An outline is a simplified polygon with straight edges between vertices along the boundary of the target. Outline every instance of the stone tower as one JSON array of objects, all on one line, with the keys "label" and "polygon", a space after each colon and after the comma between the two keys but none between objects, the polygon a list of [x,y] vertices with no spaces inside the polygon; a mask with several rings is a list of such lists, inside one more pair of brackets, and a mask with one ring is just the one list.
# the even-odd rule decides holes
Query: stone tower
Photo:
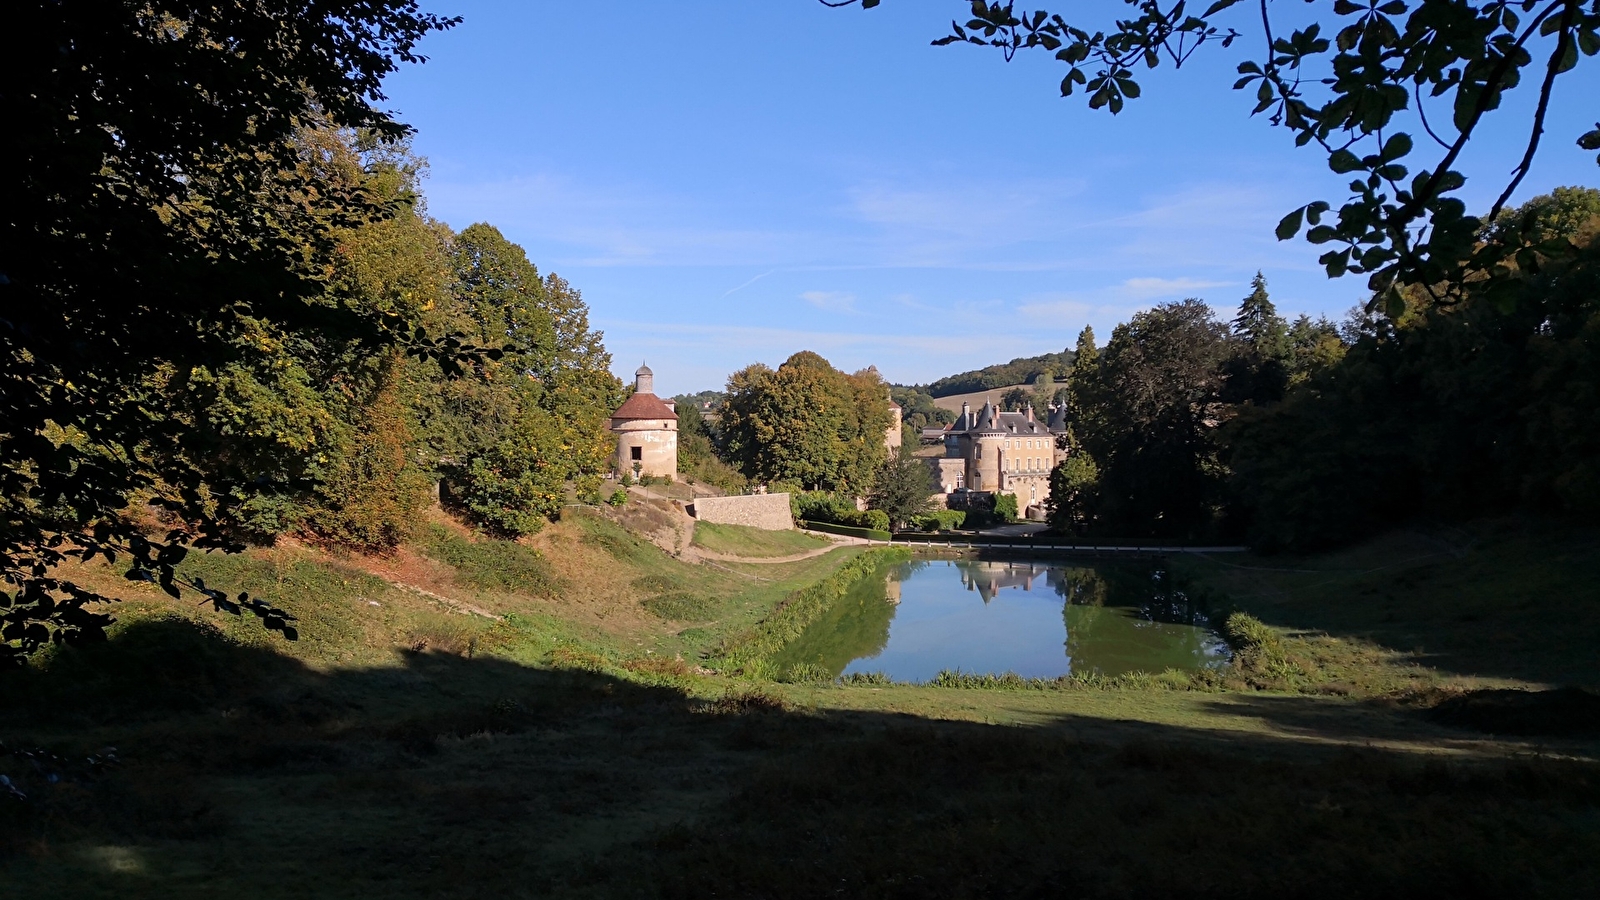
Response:
[{"label": "stone tower", "polygon": [[610,416],[610,430],[617,435],[618,448],[615,464],[618,474],[630,473],[636,476],[651,476],[675,479],[677,455],[677,419],[673,401],[660,399],[653,392],[653,371],[643,364],[636,372],[635,392]]}]

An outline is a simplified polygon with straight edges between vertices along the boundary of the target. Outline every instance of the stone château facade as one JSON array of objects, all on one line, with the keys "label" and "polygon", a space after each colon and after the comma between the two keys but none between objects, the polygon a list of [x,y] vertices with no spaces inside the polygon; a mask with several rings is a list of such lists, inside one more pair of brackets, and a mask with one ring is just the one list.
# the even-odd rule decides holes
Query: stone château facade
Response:
[{"label": "stone ch\u00e2teau facade", "polygon": [[620,474],[629,473],[636,477],[649,476],[676,479],[678,417],[672,399],[663,400],[653,393],[653,371],[643,364],[636,372],[635,392],[610,416],[610,430],[617,435],[616,471]]},{"label": "stone ch\u00e2teau facade", "polygon": [[1019,511],[1032,518],[1042,517],[1049,494],[1050,472],[1065,454],[1057,445],[1057,436],[1066,432],[1065,408],[1052,408],[1048,421],[1037,418],[1031,405],[1020,412],[1004,412],[990,402],[976,412],[963,402],[961,416],[943,431],[944,457],[929,459],[939,490],[947,495],[1008,494],[1016,495]]}]

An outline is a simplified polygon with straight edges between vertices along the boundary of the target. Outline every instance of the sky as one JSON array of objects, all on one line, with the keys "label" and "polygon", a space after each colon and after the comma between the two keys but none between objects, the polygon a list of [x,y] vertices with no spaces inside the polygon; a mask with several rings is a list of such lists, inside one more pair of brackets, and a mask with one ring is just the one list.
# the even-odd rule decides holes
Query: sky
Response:
[{"label": "sky", "polygon": [[[795,352],[813,349],[847,372],[873,365],[892,383],[924,383],[962,370],[1068,348],[1087,324],[1103,344],[1116,324],[1159,302],[1199,296],[1229,318],[1259,269],[1281,313],[1341,316],[1367,297],[1360,276],[1328,280],[1311,244],[1275,241],[1272,229],[1285,213],[1313,199],[1341,202],[1348,192],[1318,151],[1293,148],[1291,134],[1250,115],[1250,93],[1230,91],[1238,62],[1261,50],[1247,39],[1142,76],[1143,96],[1114,117],[1057,93],[1065,67],[1043,55],[1007,63],[995,50],[930,46],[969,5],[963,0],[888,0],[876,10],[829,9],[813,0],[614,0],[602,5],[544,0],[423,0],[428,11],[464,17],[461,26],[423,41],[427,64],[404,67],[385,82],[386,105],[417,130],[413,146],[429,163],[428,212],[458,230],[481,220],[498,226],[543,271],[557,273],[581,290],[623,380],[647,360],[661,395],[721,388],[730,372],[756,361],[775,366]],[[1600,184],[1595,158],[1572,142],[1599,117],[1600,67],[1590,62],[1560,82],[1539,158],[1514,199],[1521,201],[1562,184]],[[1514,95],[1461,157],[1469,209],[1485,210],[1522,152],[1531,97]],[[1056,7],[1104,24],[1127,8],[1120,3],[1057,0]],[[1244,31],[1257,23],[1241,4],[1218,18]]]}]

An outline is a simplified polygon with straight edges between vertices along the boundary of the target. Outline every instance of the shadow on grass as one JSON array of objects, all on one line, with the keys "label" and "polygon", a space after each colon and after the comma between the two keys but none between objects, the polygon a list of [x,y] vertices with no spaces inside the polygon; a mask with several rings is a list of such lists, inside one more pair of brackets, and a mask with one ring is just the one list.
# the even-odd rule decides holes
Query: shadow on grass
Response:
[{"label": "shadow on grass", "polygon": [[[104,775],[64,768],[55,783],[14,756],[0,761],[29,799],[0,798],[0,877],[12,897],[359,896],[962,897],[985,896],[1578,896],[1600,875],[1600,766],[1539,759],[1453,763],[1372,749],[1297,754],[1277,752],[1293,742],[1267,736],[1122,722],[1117,740],[1086,738],[1068,717],[1041,728],[996,727],[879,712],[819,713],[796,708],[752,685],[698,701],[672,685],[646,686],[596,672],[527,668],[500,660],[410,653],[394,668],[318,672],[270,651],[238,647],[187,621],[135,624],[110,644],[64,655],[49,668],[0,680],[0,722],[10,746],[46,746],[69,760],[113,742],[125,763]],[[1310,714],[1311,698],[1272,698],[1252,708],[1334,737],[1339,724]]]}]

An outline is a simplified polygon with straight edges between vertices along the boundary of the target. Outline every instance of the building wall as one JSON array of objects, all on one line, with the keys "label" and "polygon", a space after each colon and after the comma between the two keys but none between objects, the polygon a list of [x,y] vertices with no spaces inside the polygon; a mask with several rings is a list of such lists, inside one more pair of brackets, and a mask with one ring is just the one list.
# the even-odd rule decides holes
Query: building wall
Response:
[{"label": "building wall", "polygon": [[786,530],[794,528],[788,493],[777,493],[723,497],[702,497],[695,500],[689,512],[697,519],[716,524],[730,524],[769,530]]},{"label": "building wall", "polygon": [[[613,420],[612,429],[617,434],[618,448],[615,464],[618,473],[632,473],[639,465],[639,474],[676,479],[677,445],[677,422],[670,420]],[[633,455],[636,448],[639,452],[637,458]]]},{"label": "building wall", "polygon": [[892,451],[901,447],[903,442],[903,412],[898,406],[891,406],[889,411],[891,415],[891,423],[886,432],[885,441],[886,446]]},{"label": "building wall", "polygon": [[946,457],[930,458],[926,459],[938,493],[947,494],[965,486],[966,463],[963,459]]}]

